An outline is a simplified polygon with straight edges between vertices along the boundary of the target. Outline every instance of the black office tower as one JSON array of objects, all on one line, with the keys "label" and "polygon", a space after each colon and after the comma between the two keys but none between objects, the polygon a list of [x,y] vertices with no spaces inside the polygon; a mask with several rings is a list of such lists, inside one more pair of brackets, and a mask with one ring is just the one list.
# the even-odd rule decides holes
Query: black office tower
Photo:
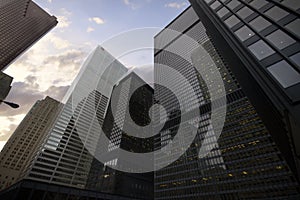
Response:
[{"label": "black office tower", "polygon": [[192,6],[205,26],[209,35],[211,36],[217,48],[225,59],[241,85],[245,93],[253,104],[263,121],[290,168],[299,181],[300,173],[300,73],[300,21],[299,17],[300,11],[300,1],[294,0],[225,0],[218,1],[212,0],[191,0]]},{"label": "black office tower", "polygon": [[[231,52],[235,57],[230,54],[229,46],[224,39],[216,38],[223,36],[214,26],[222,26],[217,20],[213,23],[208,21],[217,17],[206,16],[206,12],[213,13],[208,6],[204,7],[205,1],[191,1],[197,12],[197,15],[191,6],[183,12],[155,37],[155,80],[163,78],[161,73],[157,68],[159,64],[166,65],[178,71],[187,79],[197,95],[199,106],[191,105],[186,109],[178,106],[176,98],[165,88],[157,86],[154,91],[154,98],[167,108],[167,122],[160,134],[155,140],[155,149],[163,148],[175,136],[179,123],[198,122],[198,130],[195,139],[186,152],[177,161],[158,171],[154,175],[155,199],[281,199],[299,199],[299,185],[297,181],[295,170],[295,162],[291,159],[294,155],[292,149],[291,138],[287,135],[288,129],[279,116],[278,111],[272,106],[272,102],[250,75],[244,66],[240,55],[235,55],[236,51]],[[221,134],[218,139],[212,126],[211,117],[211,104],[209,88],[209,84],[215,84],[214,79],[210,79],[211,74],[217,73],[212,66],[216,67],[222,78],[225,87],[227,103],[227,111],[225,123]],[[181,34],[168,35],[166,29],[176,30],[196,40],[204,51],[200,51],[193,43],[183,43]],[[180,120],[182,116],[189,113],[193,109],[199,109],[199,116],[184,121]],[[208,147],[213,144],[212,150],[204,157],[198,157],[199,149]],[[154,156],[156,165],[169,159],[167,154],[162,156],[158,154]],[[186,60],[180,55],[184,55],[192,60],[192,64]],[[198,73],[199,68],[206,76],[202,76]],[[289,55],[296,52],[289,49]],[[211,143],[202,143],[206,139]],[[248,90],[255,90],[255,95]],[[240,77],[241,72],[247,74]],[[273,127],[269,125],[273,120]],[[179,86],[177,90],[183,90]],[[293,96],[298,95],[294,91]],[[289,85],[291,90],[293,86]]]},{"label": "black office tower", "polygon": [[[113,88],[113,94],[110,99],[110,101],[103,124],[103,131],[110,140],[110,143],[108,147],[108,152],[117,152],[119,148],[123,149],[130,152],[141,153],[151,152],[153,149],[153,137],[144,139],[135,137],[128,135],[119,125],[123,126],[128,120],[124,112],[128,111],[133,121],[140,126],[144,126],[150,124],[150,119],[148,113],[150,108],[153,104],[153,88],[151,87],[135,73],[131,72],[120,80]],[[89,175],[87,183],[87,189],[99,191],[114,194],[127,196],[132,198],[143,199],[153,199],[153,172],[143,173],[131,173],[115,170],[113,166],[123,162],[125,158],[116,153],[114,157],[103,163],[94,158]],[[118,115],[113,112],[113,105],[117,110]],[[99,144],[99,149],[104,148]],[[123,118],[119,115],[124,115],[124,118]]]}]

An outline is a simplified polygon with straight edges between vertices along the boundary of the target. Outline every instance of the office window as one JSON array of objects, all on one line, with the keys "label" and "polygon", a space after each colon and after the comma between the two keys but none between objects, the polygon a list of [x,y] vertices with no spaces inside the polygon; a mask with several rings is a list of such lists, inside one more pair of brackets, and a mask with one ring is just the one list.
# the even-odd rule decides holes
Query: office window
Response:
[{"label": "office window", "polygon": [[295,54],[290,57],[292,61],[294,61],[299,67],[300,65],[300,52],[299,52]]},{"label": "office window", "polygon": [[238,11],[237,14],[238,16],[244,19],[251,15],[253,13],[254,13],[252,10],[247,7],[244,7]]},{"label": "office window", "polygon": [[215,10],[217,8],[222,4],[218,1],[214,2],[211,6],[210,4],[210,7]]},{"label": "office window", "polygon": [[253,44],[248,47],[249,49],[255,56],[258,60],[261,60],[275,53],[275,51],[263,41],[261,40],[257,41],[257,42]]},{"label": "office window", "polygon": [[300,8],[300,1],[298,0],[283,0],[282,3],[284,5],[294,10],[296,10]]},{"label": "office window", "polygon": [[277,47],[280,49],[283,49],[292,44],[296,41],[290,37],[285,33],[280,30],[278,30],[274,32],[267,36],[266,38]]},{"label": "office window", "polygon": [[241,3],[236,0],[231,0],[233,1],[230,1],[227,5],[229,8],[233,10],[235,8],[241,4]]},{"label": "office window", "polygon": [[265,14],[276,21],[277,21],[283,18],[288,15],[288,14],[289,13],[284,10],[276,6],[275,6],[271,8],[265,12]]},{"label": "office window", "polygon": [[267,3],[268,5],[268,2],[264,0],[255,0],[251,2],[250,5],[252,5],[254,8],[259,9],[266,5]]},{"label": "office window", "polygon": [[[286,28],[300,37],[300,19],[297,19],[295,20],[290,23],[286,25]],[[300,0],[299,1],[300,3]]]},{"label": "office window", "polygon": [[266,28],[272,24],[263,18],[263,17],[260,16],[256,18],[249,23],[253,28],[259,32],[260,31]]},{"label": "office window", "polygon": [[267,68],[267,69],[280,84],[285,88],[289,87],[298,83],[300,83],[300,74],[285,61],[281,61]]},{"label": "office window", "polygon": [[246,26],[243,26],[243,27],[236,31],[235,33],[241,41],[246,41],[244,40],[248,39],[254,35],[254,32]]},{"label": "office window", "polygon": [[225,24],[230,28],[231,28],[240,22],[240,21],[236,16],[232,15],[232,16],[225,20]]},{"label": "office window", "polygon": [[228,12],[229,14],[229,10],[226,8],[224,7],[218,11],[217,14],[220,18],[221,18],[227,14]]}]

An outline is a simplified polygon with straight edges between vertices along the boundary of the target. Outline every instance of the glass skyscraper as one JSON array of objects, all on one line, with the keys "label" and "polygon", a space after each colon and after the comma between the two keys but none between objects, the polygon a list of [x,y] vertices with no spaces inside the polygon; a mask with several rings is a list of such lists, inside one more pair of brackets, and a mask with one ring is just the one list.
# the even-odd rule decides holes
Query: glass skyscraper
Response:
[{"label": "glass skyscraper", "polygon": [[[192,144],[186,152],[175,162],[155,173],[155,199],[254,199],[299,198],[299,186],[295,175],[274,139],[271,130],[267,127],[233,72],[231,64],[224,58],[215,41],[207,30],[206,25],[198,16],[191,6],[165,27],[183,33],[197,41],[203,49],[202,51],[198,48],[188,43],[181,43],[183,35],[172,36],[164,34],[168,30],[162,30],[155,38],[155,46],[164,48],[155,51],[155,63],[167,65],[178,71],[189,81],[197,95],[200,106],[190,106],[191,109],[199,109],[200,115],[185,121],[180,121],[181,116],[191,111],[179,107],[177,99],[167,89],[157,86],[154,91],[156,100],[166,105],[167,115],[166,125],[155,140],[155,148],[163,148],[168,142],[172,140],[177,131],[179,123],[184,124],[192,121],[198,123],[199,128]],[[216,67],[222,78],[225,86],[227,103],[227,111],[225,123],[220,136],[217,140],[211,120],[211,102],[208,90],[209,84],[216,84],[210,75],[217,73],[212,66]],[[158,165],[173,156],[171,148],[169,155],[155,155],[155,164]],[[205,157],[199,158],[199,149],[210,146],[214,147]],[[191,64],[173,52],[180,52],[193,60]],[[163,78],[155,66],[155,79]],[[202,77],[196,70],[201,71],[208,76]],[[210,142],[203,144],[204,139]],[[189,135],[189,130],[184,134]]]},{"label": "glass skyscraper", "polygon": [[0,3],[0,64],[0,70],[4,69],[16,58],[39,39],[44,35],[58,23],[55,16],[50,16],[47,12],[40,8],[37,4],[30,0],[1,0]]},{"label": "glass skyscraper", "polygon": [[50,131],[47,138],[32,161],[23,174],[23,178],[33,180],[81,188],[85,188],[93,157],[86,147],[90,147],[90,151],[96,146],[97,134],[100,134],[99,127],[103,122],[111,93],[114,85],[127,71],[127,68],[119,62],[105,50],[99,46],[87,58],[80,71],[63,100],[64,106],[53,127]]}]

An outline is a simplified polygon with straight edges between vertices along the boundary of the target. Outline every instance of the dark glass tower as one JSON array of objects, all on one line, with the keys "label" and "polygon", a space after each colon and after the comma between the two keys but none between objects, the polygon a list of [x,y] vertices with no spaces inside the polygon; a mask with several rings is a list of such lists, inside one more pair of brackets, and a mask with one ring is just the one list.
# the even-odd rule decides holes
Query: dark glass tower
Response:
[{"label": "dark glass tower", "polygon": [[[153,138],[142,139],[131,136],[119,128],[117,124],[123,124],[127,121],[126,117],[122,120],[119,116],[113,115],[112,106],[116,106],[118,109],[118,113],[125,113],[126,109],[135,123],[144,126],[150,123],[150,119],[148,113],[150,108],[153,104],[152,100],[154,91],[150,86],[135,73],[131,72],[120,80],[114,87],[113,91],[114,95],[109,99],[111,99],[103,125],[103,130],[111,142],[108,148],[108,152],[116,151],[120,148],[130,152],[141,153],[149,152],[153,151]],[[127,173],[112,169],[111,166],[116,165],[120,160],[124,158],[118,156],[108,161],[103,164],[94,158],[87,183],[87,189],[127,196],[129,197],[143,199],[153,199],[153,172],[145,173]],[[112,105],[112,99],[118,103],[116,105]],[[132,96],[128,96],[132,93],[129,91],[133,92]]]},{"label": "dark glass tower", "polygon": [[210,35],[220,53],[225,59],[241,85],[245,93],[251,101],[269,131],[274,141],[296,177],[300,178],[300,139],[299,135],[300,129],[300,45],[299,41],[300,37],[300,21],[299,17],[300,11],[300,1],[294,0],[202,0],[191,0],[192,6],[207,29],[208,34]]},{"label": "dark glass tower", "polygon": [[51,29],[58,23],[55,16],[51,16],[31,0],[1,0],[0,3],[0,64],[0,70],[4,69],[16,58],[28,48],[32,45]]},{"label": "dark glass tower", "polygon": [[[199,109],[200,115],[185,122],[180,121],[181,116],[190,111],[179,107],[176,98],[167,89],[160,87],[155,87],[154,93],[155,99],[165,106],[168,113],[166,125],[159,135],[155,140],[155,148],[161,148],[173,138],[176,133],[179,122],[184,124],[190,121],[197,122],[199,126],[196,137],[187,151],[177,161],[155,173],[155,199],[252,199],[299,198],[299,186],[291,167],[284,153],[275,141],[273,134],[273,128],[269,128],[256,108],[240,83],[236,78],[232,68],[242,68],[238,65],[233,66],[226,58],[218,48],[219,41],[214,40],[202,19],[198,17],[193,8],[189,7],[166,27],[184,33],[198,42],[205,51],[201,51],[188,43],[181,43],[181,35],[172,37],[165,34],[166,29],[155,36],[155,45],[164,49],[155,51],[155,63],[167,65],[178,71],[189,81],[198,97],[200,106],[196,107],[191,104],[190,109]],[[210,78],[212,74],[216,73],[212,65],[216,66],[223,80],[225,86],[227,102],[227,112],[225,124],[220,137],[217,139],[211,121],[211,102],[207,84],[214,84],[214,80]],[[199,148],[205,148],[213,145],[212,151],[202,158],[198,156]],[[159,164],[170,158],[167,156],[155,155],[155,164]],[[182,57],[170,52],[180,52],[191,58],[193,65],[186,61]],[[155,79],[163,78],[155,66]],[[203,77],[195,70],[200,70],[208,76]],[[204,146],[204,137],[210,141]],[[207,56],[211,57],[212,63],[208,60]],[[190,135],[187,130],[186,135]],[[218,90],[212,92],[218,93]]]}]

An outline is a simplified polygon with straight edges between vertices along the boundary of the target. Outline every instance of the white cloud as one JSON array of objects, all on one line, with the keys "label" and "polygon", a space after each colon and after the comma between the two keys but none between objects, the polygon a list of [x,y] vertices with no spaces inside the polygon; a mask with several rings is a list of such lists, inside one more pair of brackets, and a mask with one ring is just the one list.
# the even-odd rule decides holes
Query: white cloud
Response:
[{"label": "white cloud", "polygon": [[50,3],[52,3],[52,0],[46,0]]},{"label": "white cloud", "polygon": [[174,8],[179,9],[186,6],[188,4],[185,2],[180,3],[176,2],[172,2],[164,5],[166,6],[164,7]]},{"label": "white cloud", "polygon": [[103,24],[106,22],[101,18],[97,17],[94,17],[87,19],[91,22],[95,22],[97,24]]},{"label": "white cloud", "polygon": [[63,28],[70,27],[68,26],[72,23],[71,22],[68,18],[69,17],[63,16],[57,16],[58,23],[57,26],[59,28]]},{"label": "white cloud", "polygon": [[123,3],[128,6],[132,9],[134,10],[138,8],[139,6],[135,3],[134,3],[130,0],[123,0]]},{"label": "white cloud", "polygon": [[86,31],[87,32],[89,33],[94,31],[95,29],[91,27],[88,27]]}]

